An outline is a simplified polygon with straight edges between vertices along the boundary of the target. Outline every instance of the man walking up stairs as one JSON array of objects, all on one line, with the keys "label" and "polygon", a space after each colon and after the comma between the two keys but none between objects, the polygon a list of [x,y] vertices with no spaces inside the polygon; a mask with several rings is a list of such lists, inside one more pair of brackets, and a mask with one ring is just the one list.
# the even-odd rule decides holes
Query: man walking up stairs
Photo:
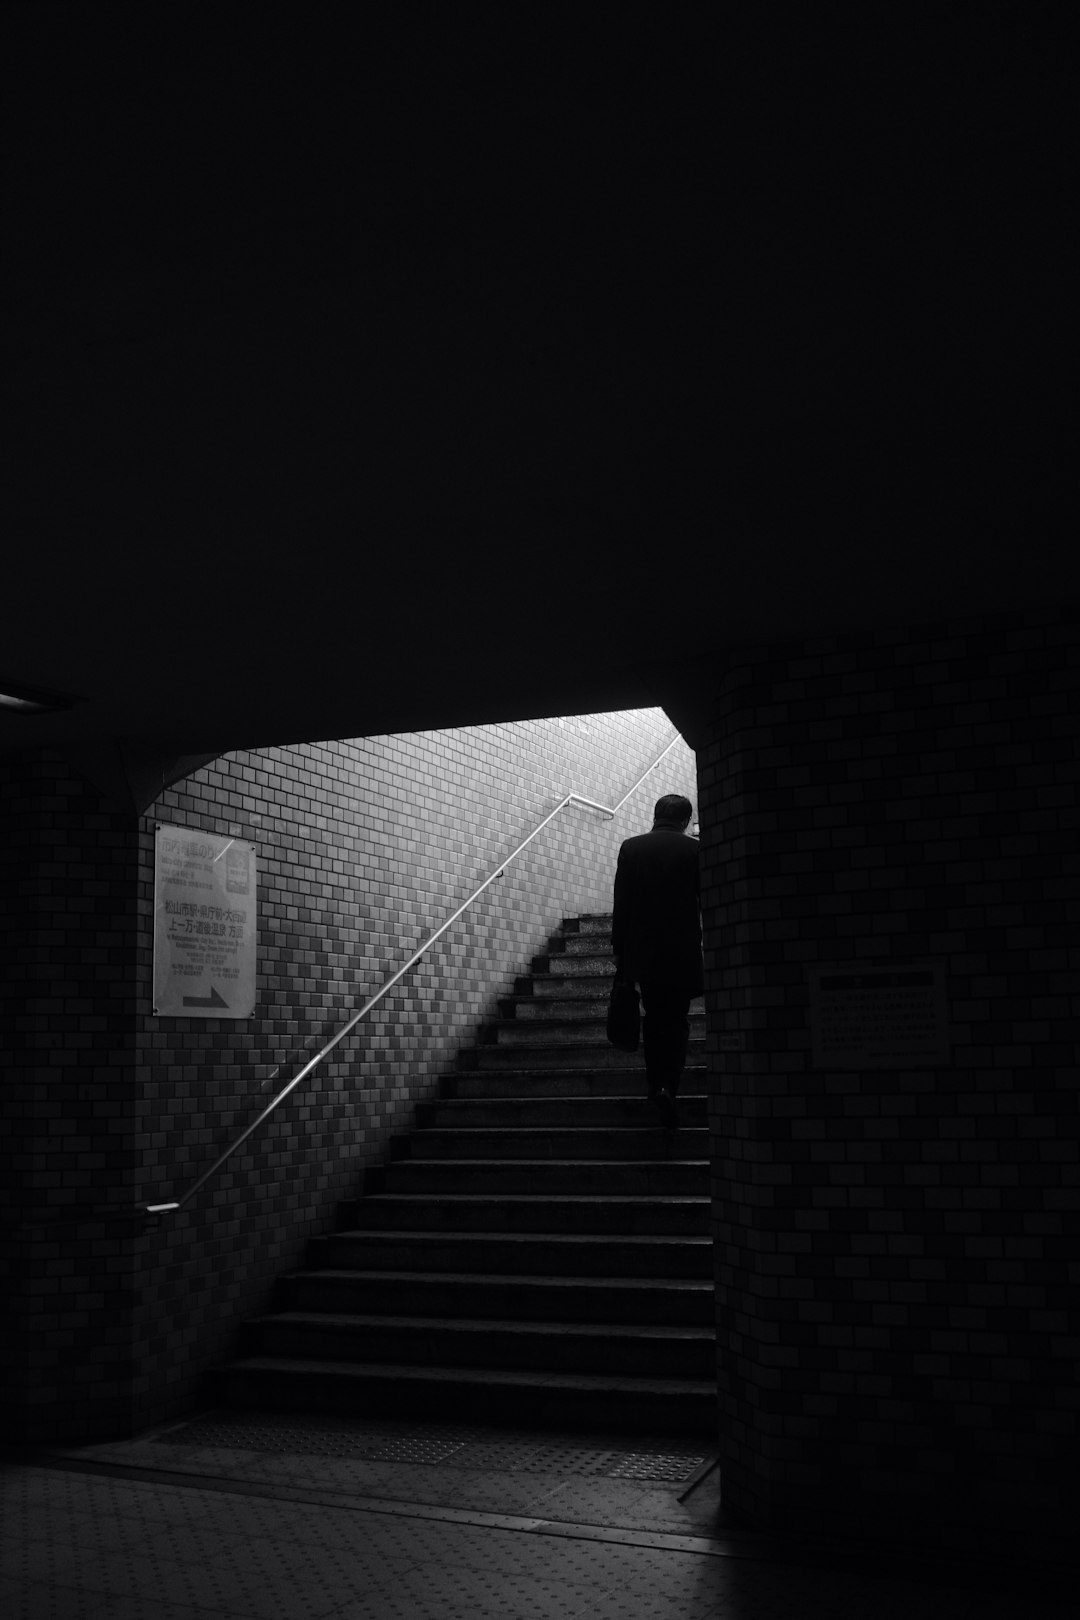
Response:
[{"label": "man walking up stairs", "polygon": [[612,938],[617,976],[638,983],[644,1008],[643,1046],[649,1099],[658,1105],[665,1124],[676,1129],[680,1121],[675,1100],[686,1062],[690,1002],[703,994],[699,882],[698,842],[685,836],[693,810],[689,800],[679,795],[667,795],[656,802],[652,831],[624,841],[620,849],[615,881]]}]

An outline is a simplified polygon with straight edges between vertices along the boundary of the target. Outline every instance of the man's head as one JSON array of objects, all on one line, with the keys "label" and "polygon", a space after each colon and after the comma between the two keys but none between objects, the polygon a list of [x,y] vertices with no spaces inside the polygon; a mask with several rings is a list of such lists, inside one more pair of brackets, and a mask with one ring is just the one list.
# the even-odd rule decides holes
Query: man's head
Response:
[{"label": "man's head", "polygon": [[654,827],[669,827],[684,831],[689,824],[692,814],[692,806],[689,800],[680,795],[670,794],[659,799],[654,806]]}]

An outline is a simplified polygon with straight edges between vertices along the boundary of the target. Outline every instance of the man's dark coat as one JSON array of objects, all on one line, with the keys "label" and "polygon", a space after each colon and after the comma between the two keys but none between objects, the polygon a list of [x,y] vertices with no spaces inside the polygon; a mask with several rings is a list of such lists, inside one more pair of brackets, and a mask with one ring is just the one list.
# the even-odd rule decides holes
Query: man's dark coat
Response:
[{"label": "man's dark coat", "polygon": [[614,888],[613,950],[625,978],[680,988],[694,997],[704,993],[700,927],[698,841],[674,828],[661,827],[623,842],[620,849]]}]

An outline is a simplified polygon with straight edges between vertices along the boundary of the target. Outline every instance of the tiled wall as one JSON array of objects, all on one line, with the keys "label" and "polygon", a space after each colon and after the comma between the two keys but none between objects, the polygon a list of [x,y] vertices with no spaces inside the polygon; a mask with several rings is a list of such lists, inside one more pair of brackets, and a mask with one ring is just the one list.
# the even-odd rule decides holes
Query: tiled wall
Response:
[{"label": "tiled wall", "polygon": [[[1078,1231],[1077,1013],[1080,1008],[1080,856],[1077,851],[1080,628],[1059,614],[745,650],[716,676],[712,741],[698,752],[707,971],[723,1475],[726,1499],[761,1522],[811,1530],[891,1513],[946,1521],[1058,1513],[1076,1444]],[[953,1037],[948,1063],[851,1072],[814,1067],[811,1048],[808,969],[821,963],[943,962]],[[745,1051],[722,1050],[741,1032]]]},{"label": "tiled wall", "polygon": [[[662,710],[646,710],[229,753],[163,793],[137,827],[102,813],[93,790],[57,759],[32,761],[37,797],[12,835],[50,851],[49,891],[26,897],[47,940],[32,1009],[41,1031],[23,1064],[26,1107],[38,1120],[37,1146],[22,1157],[23,1178],[52,1214],[60,1197],[159,1203],[179,1195],[315,1051],[571,790],[613,806],[675,734]],[[332,1226],[336,1203],[360,1191],[364,1167],[384,1161],[392,1134],[410,1129],[415,1103],[434,1094],[437,1082],[566,915],[609,910],[618,844],[650,825],[653,801],[669,791],[697,799],[693,755],[681,739],[612,821],[577,806],[561,813],[183,1211],[149,1232],[77,1225],[22,1235],[20,1253],[27,1284],[38,1290],[50,1264],[64,1267],[60,1310],[38,1316],[22,1357],[21,1381],[34,1397],[33,1436],[103,1434],[166,1420],[196,1400],[200,1370],[230,1351],[239,1321],[268,1306],[275,1276],[301,1264],[307,1237]],[[236,836],[255,845],[259,874],[258,998],[254,1018],[242,1021],[152,1016],[154,823]],[[93,1314],[107,1305],[123,1354]],[[64,1086],[84,1096],[83,1114],[72,1114]],[[78,1389],[71,1351],[83,1331]]]}]

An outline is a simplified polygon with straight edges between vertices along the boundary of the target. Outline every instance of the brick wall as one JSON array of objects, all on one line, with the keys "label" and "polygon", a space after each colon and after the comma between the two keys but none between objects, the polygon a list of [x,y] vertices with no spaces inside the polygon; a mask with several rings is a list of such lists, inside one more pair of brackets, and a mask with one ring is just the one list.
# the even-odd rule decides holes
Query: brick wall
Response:
[{"label": "brick wall", "polygon": [[[942,1522],[1062,1518],[1063,1491],[1072,1498],[1077,1406],[1078,1163],[1076,1014],[1080,1005],[1077,760],[1080,629],[1064,615],[1035,615],[743,650],[716,676],[710,743],[698,748],[718,1303],[722,1466],[726,1501],[760,1523],[803,1530]],[[851,1072],[815,1068],[811,1048],[808,969],[822,963],[944,962],[953,1041],[948,1063]],[[746,1050],[721,1050],[737,1034]]]},{"label": "brick wall", "polygon": [[70,1427],[77,1432],[91,1406],[105,1431],[124,1425],[129,1411],[136,1232],[92,1215],[97,1203],[123,1208],[135,1198],[134,1122],[136,997],[133,971],[137,926],[133,877],[137,852],[134,819],[105,809],[92,789],[56,756],[36,754],[0,761],[1,856],[4,928],[0,937],[4,991],[4,1071],[0,1094],[0,1245],[4,1302],[0,1396],[4,1434],[11,1439]]},{"label": "brick wall", "polygon": [[[437,1082],[566,915],[609,910],[618,843],[650,825],[652,803],[666,791],[696,795],[693,755],[681,739],[612,822],[578,806],[564,810],[184,1210],[153,1230],[55,1218],[64,1201],[162,1202],[181,1193],[321,1045],[571,790],[614,805],[674,734],[660,709],[231,752],[164,793],[137,825],[103,811],[94,789],[53,756],[2,766],[12,789],[21,770],[34,787],[6,800],[12,858],[43,843],[49,853],[49,889],[23,895],[43,939],[32,992],[36,1044],[21,1053],[22,1090],[7,1105],[35,1119],[36,1138],[21,1156],[22,1196],[50,1226],[22,1229],[17,1254],[28,1287],[65,1268],[48,1287],[60,1308],[37,1306],[13,1387],[30,1391],[32,1438],[99,1436],[164,1421],[197,1401],[201,1370],[230,1351],[239,1321],[268,1305],[275,1276],[302,1263],[306,1238],[333,1225],[335,1205],[361,1190],[364,1167],[384,1161],[392,1134],[410,1129],[416,1103],[434,1094]],[[252,1020],[152,1016],[154,828],[157,822],[239,837],[255,845],[259,876],[258,1000]],[[78,1089],[84,1111],[72,1114],[65,1085]]]}]

